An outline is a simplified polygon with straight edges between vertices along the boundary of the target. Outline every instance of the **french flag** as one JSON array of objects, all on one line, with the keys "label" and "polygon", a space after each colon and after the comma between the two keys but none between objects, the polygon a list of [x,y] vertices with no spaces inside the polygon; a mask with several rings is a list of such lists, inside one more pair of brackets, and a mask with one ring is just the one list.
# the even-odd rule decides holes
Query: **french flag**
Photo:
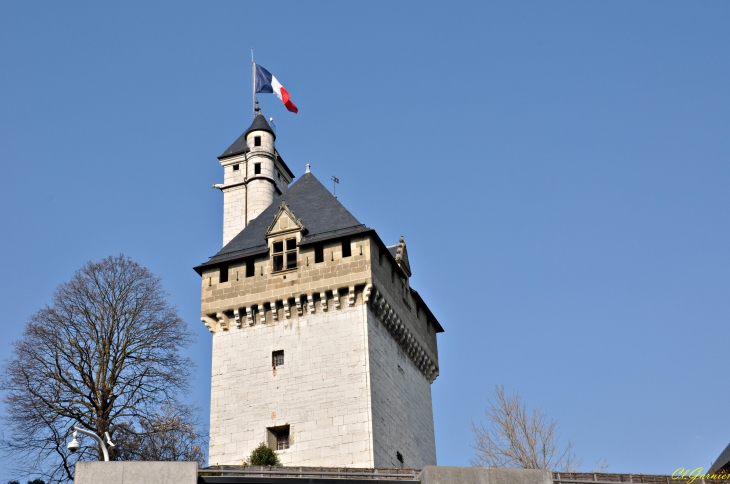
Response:
[{"label": "french flag", "polygon": [[298,109],[290,99],[290,96],[288,92],[271,73],[261,66],[255,63],[255,93],[275,93],[290,112],[297,113]]}]

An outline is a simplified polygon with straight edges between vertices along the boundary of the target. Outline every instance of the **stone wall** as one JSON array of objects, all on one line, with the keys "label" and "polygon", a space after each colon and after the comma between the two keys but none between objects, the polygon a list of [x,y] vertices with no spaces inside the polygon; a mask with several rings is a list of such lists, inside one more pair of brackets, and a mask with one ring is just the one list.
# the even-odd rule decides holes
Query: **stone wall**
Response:
[{"label": "stone wall", "polygon": [[[422,468],[428,465],[436,465],[436,454],[433,415],[430,383],[369,308],[367,312],[369,343],[370,377],[375,458],[375,468]],[[399,452],[403,459],[402,464],[397,458]]]},{"label": "stone wall", "polygon": [[[299,248],[297,269],[273,273],[269,256],[256,259],[254,277],[247,277],[244,261],[228,266],[228,282],[220,282],[217,267],[203,272],[201,316],[213,334],[213,350],[209,465],[240,465],[257,445],[267,441],[267,427],[290,426],[290,448],[278,452],[285,466],[400,467],[422,467],[436,462],[430,382],[435,378],[436,353],[434,328],[401,286],[400,277],[391,278],[387,258],[382,264],[371,260],[373,240],[369,234],[351,238],[351,256],[343,258],[341,240],[324,243],[324,262],[315,263],[314,246]],[[272,351],[284,350],[285,364],[273,370]],[[384,295],[401,317],[393,318],[382,309]],[[370,300],[380,288],[379,303]],[[376,271],[379,275],[379,288],[373,285]],[[411,332],[404,331],[403,322]]]},{"label": "stone wall", "polygon": [[[288,466],[317,464],[327,466],[373,467],[373,460],[370,401],[367,370],[368,366],[367,331],[364,314],[365,306],[361,305],[326,312],[321,311],[272,323],[218,332],[213,337],[213,348],[209,464],[240,464],[259,443],[266,441],[266,427],[290,425],[290,449],[278,452],[282,463]],[[284,350],[285,365],[272,369],[272,351]]]},{"label": "stone wall", "polygon": [[[245,262],[240,261],[229,266],[229,281],[223,283],[219,282],[219,270],[215,268],[207,269],[202,276],[202,293],[201,316],[216,319],[219,313],[229,313],[227,317],[232,318],[234,309],[255,307],[258,312],[263,305],[266,321],[274,320],[270,303],[275,303],[277,313],[276,319],[280,320],[286,317],[283,301],[287,299],[287,304],[294,306],[295,302],[288,299],[306,295],[319,302],[321,293],[325,293],[328,300],[328,309],[335,306],[334,291],[358,287],[358,293],[369,282],[370,254],[369,246],[370,240],[368,236],[352,238],[352,256],[342,258],[341,243],[337,241],[325,243],[325,260],[321,263],[315,263],[314,247],[305,247],[298,250],[297,270],[273,273],[271,258],[267,256],[255,259],[255,276],[247,278]],[[343,296],[348,297],[346,291]],[[290,310],[297,312],[296,308]]]},{"label": "stone wall", "polygon": [[403,288],[408,286],[409,282],[402,277],[397,267],[385,253],[388,249],[371,244],[372,270],[372,284],[386,299],[390,307],[401,319],[409,330],[423,347],[428,350],[429,357],[434,361],[438,362],[435,326],[429,322],[426,311],[418,306],[415,299]]}]

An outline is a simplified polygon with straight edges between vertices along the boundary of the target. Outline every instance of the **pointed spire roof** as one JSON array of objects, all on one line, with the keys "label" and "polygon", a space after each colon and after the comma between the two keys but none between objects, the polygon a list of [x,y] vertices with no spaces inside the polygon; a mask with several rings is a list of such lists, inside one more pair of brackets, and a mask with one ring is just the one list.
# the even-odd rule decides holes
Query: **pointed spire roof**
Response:
[{"label": "pointed spire roof", "polygon": [[247,144],[246,139],[248,134],[254,131],[265,131],[271,134],[275,141],[276,135],[270,125],[265,118],[257,104],[255,109],[256,113],[254,120],[248,129],[240,136],[234,142],[222,155],[218,156],[218,159],[222,159],[241,154],[250,150]]}]

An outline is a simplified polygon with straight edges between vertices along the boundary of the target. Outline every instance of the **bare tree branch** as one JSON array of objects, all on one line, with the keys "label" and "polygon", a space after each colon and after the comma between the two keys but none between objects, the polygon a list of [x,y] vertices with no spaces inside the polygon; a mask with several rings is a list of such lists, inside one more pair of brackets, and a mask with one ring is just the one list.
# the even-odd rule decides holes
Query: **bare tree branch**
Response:
[{"label": "bare tree branch", "polygon": [[582,465],[582,460],[578,459],[572,451],[572,446],[569,441],[563,449],[559,444],[559,438],[556,420],[549,420],[541,409],[533,409],[530,413],[523,403],[519,394],[505,395],[504,385],[496,385],[494,396],[485,412],[487,424],[480,422],[478,426],[472,422],[472,429],[474,433],[476,455],[471,461],[473,466],[536,469],[546,469],[562,472],[576,472]]},{"label": "bare tree branch", "polygon": [[[13,357],[4,364],[0,387],[4,392],[6,413],[3,418],[8,434],[2,443],[3,450],[12,456],[25,474],[41,474],[50,482],[66,482],[73,479],[73,466],[77,460],[103,460],[103,454],[89,439],[77,454],[70,454],[66,448],[73,424],[93,430],[101,437],[108,431],[114,440],[118,434],[131,443],[129,435],[148,435],[147,426],[161,419],[159,411],[164,408],[166,432],[186,434],[188,441],[178,435],[168,446],[181,442],[188,451],[171,450],[156,455],[197,460],[198,452],[190,451],[192,439],[199,446],[201,441],[194,429],[191,409],[181,404],[181,397],[186,390],[193,366],[190,360],[181,356],[179,350],[191,344],[192,335],[174,307],[170,306],[160,280],[143,267],[123,256],[106,258],[98,263],[89,262],[56,290],[52,304],[41,309],[30,318],[20,340],[15,342]],[[144,453],[131,454],[127,452],[124,457],[145,457]]]}]

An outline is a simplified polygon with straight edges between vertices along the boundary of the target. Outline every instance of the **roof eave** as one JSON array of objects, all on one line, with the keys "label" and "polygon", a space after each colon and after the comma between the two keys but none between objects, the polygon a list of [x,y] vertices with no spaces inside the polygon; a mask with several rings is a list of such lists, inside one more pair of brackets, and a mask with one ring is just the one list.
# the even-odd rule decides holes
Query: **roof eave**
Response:
[{"label": "roof eave", "polygon": [[221,155],[217,157],[217,159],[222,160],[236,156],[238,156],[245,153],[250,152],[250,149],[251,148],[247,147],[243,149],[230,154],[224,153]]},{"label": "roof eave", "polygon": [[279,162],[285,170],[288,175],[289,176],[290,176],[292,180],[296,177],[295,176],[288,166],[284,161],[277,149],[276,153],[277,157],[277,161],[279,161]]},{"label": "roof eave", "polygon": [[374,230],[362,225],[350,227],[343,229],[339,229],[332,231],[309,236],[305,235],[298,245],[298,246],[303,247],[331,240],[354,235],[372,232],[374,233]]},{"label": "roof eave", "polygon": [[242,250],[229,252],[213,260],[212,259],[192,268],[200,275],[202,275],[203,270],[212,267],[218,266],[223,263],[228,263],[247,258],[260,255],[268,254],[269,249],[267,245]]}]

